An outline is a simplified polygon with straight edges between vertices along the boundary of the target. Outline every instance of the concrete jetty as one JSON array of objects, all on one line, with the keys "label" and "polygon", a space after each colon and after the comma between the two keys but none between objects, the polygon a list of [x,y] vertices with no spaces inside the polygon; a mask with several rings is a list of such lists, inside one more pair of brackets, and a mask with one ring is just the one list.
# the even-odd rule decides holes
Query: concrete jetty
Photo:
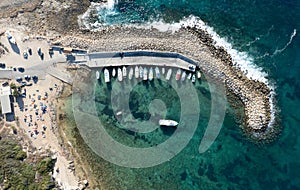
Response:
[{"label": "concrete jetty", "polygon": [[175,67],[180,68],[184,70],[190,70],[189,67],[190,64],[196,65],[197,63],[192,60],[187,58],[180,54],[176,53],[169,52],[149,51],[126,51],[122,52],[97,52],[84,54],[74,55],[74,60],[72,62],[85,65],[91,68],[106,67],[114,66],[115,67],[140,65],[145,66],[152,66],[152,65],[164,67]]}]

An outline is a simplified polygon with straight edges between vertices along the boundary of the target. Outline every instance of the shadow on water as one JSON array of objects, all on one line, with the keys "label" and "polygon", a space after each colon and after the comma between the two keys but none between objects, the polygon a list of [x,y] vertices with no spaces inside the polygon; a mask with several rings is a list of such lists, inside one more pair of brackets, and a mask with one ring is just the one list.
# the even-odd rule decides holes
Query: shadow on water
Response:
[{"label": "shadow on water", "polygon": [[10,43],[10,45],[12,49],[15,53],[20,54],[20,50],[18,46],[16,45],[18,44],[14,44]]},{"label": "shadow on water", "polygon": [[168,136],[172,136],[176,129],[175,127],[171,127],[163,126],[159,128],[162,130],[163,134]]}]

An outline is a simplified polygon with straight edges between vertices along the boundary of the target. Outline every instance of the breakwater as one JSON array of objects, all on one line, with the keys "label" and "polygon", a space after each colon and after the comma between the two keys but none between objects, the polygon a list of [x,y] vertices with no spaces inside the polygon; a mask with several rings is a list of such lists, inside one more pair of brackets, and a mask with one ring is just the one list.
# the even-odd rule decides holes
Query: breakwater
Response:
[{"label": "breakwater", "polygon": [[179,53],[195,61],[200,69],[206,76],[223,83],[227,88],[228,92],[232,93],[238,97],[243,103],[245,107],[245,112],[246,118],[245,120],[244,131],[252,138],[259,141],[263,140],[267,141],[274,138],[278,132],[278,128],[274,120],[274,113],[272,113],[273,102],[272,89],[266,84],[262,82],[248,78],[232,60],[231,56],[227,53],[225,49],[219,47],[215,47],[214,41],[206,31],[192,27],[184,27],[175,32],[161,32],[155,29],[147,29],[117,26],[104,28],[98,31],[91,31],[85,30],[56,39],[53,44],[87,49],[91,52],[102,52],[123,51],[142,50],[157,51],[174,52]]}]

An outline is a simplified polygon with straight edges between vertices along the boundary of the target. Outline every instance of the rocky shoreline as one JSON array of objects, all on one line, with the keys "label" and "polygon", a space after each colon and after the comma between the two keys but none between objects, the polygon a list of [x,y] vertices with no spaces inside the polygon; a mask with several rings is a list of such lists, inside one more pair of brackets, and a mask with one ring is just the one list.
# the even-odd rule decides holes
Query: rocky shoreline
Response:
[{"label": "rocky shoreline", "polygon": [[200,69],[205,75],[224,83],[228,91],[238,97],[245,106],[245,119],[244,130],[248,136],[257,142],[269,142],[276,138],[279,131],[276,122],[272,120],[271,109],[271,103],[275,100],[270,100],[273,96],[271,95],[272,89],[264,83],[247,78],[240,68],[234,64],[230,55],[222,48],[216,48],[210,35],[205,31],[195,28],[188,27],[182,28],[178,31],[174,33],[170,32],[161,32],[156,29],[145,29],[129,27],[116,27],[109,27],[96,31],[90,31],[84,30],[57,39],[52,43],[56,45],[68,46],[87,49],[91,52],[95,52],[137,50],[146,50],[176,52],[180,53],[196,61]]}]

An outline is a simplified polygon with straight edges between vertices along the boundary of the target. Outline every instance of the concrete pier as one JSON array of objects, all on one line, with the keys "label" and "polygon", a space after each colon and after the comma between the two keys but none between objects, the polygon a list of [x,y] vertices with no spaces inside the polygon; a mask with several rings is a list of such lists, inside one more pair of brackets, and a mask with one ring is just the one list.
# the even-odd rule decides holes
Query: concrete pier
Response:
[{"label": "concrete pier", "polygon": [[172,67],[180,68],[186,70],[190,70],[189,65],[191,64],[196,66],[198,64],[192,60],[187,58],[180,54],[176,53],[167,52],[143,51],[128,51],[124,52],[105,52],[89,53],[84,55],[80,54],[78,55],[74,55],[75,59],[74,58],[74,63],[82,64],[86,65],[91,68],[105,67],[116,66],[114,67],[127,66],[136,66],[134,65],[151,66]]}]

